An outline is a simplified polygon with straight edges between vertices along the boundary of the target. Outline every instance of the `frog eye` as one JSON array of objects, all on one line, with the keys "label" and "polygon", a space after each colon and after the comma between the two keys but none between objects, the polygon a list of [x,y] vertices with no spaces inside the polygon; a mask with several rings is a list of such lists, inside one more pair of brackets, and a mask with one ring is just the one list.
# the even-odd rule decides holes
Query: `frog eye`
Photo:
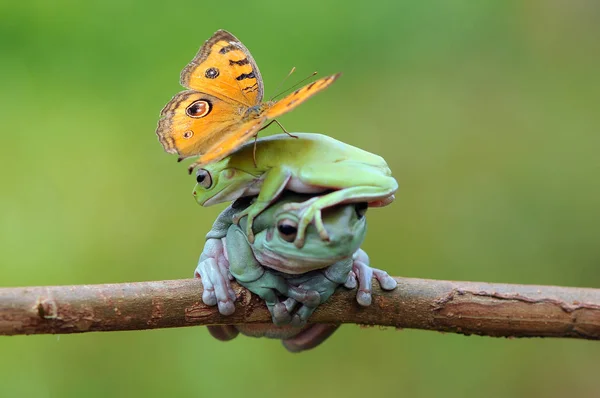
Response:
[{"label": "frog eye", "polygon": [[199,185],[207,189],[211,187],[212,183],[212,179],[210,174],[207,170],[203,169],[198,169],[196,175],[196,180]]},{"label": "frog eye", "polygon": [[357,214],[358,219],[362,219],[365,215],[367,211],[368,207],[368,203],[364,202],[360,202],[362,203],[357,203],[355,206],[356,216]]},{"label": "frog eye", "polygon": [[288,242],[292,242],[295,240],[297,232],[297,224],[295,221],[287,219],[281,219],[277,225],[277,229],[281,238]]}]

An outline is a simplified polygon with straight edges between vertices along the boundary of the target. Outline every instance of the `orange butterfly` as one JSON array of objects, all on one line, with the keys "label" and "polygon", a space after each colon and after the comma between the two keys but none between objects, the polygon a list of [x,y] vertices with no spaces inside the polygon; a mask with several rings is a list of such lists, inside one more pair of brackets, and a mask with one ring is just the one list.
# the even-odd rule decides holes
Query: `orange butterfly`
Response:
[{"label": "orange butterfly", "polygon": [[180,84],[190,90],[179,92],[162,110],[156,133],[162,145],[168,153],[177,153],[180,160],[196,155],[200,156],[189,168],[190,174],[194,167],[218,161],[230,154],[255,135],[269,122],[291,110],[318,92],[326,88],[338,78],[340,74],[329,76],[315,81],[295,91],[281,100],[262,102],[264,89],[259,69],[247,48],[235,37],[227,31],[219,30],[202,46],[196,56],[181,72]]}]

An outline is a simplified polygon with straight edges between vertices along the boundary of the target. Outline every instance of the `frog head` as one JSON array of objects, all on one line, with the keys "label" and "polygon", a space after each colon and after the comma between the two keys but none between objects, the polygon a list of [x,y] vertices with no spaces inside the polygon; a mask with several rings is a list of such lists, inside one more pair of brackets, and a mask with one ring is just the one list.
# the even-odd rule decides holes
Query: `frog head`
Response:
[{"label": "frog head", "polygon": [[328,267],[338,261],[349,258],[358,250],[366,235],[366,219],[367,203],[350,203],[324,209],[322,213],[322,221],[329,234],[329,240],[323,240],[314,225],[309,225],[304,246],[299,248],[294,244],[301,215],[297,210],[286,211],[281,207],[274,214],[273,220],[262,231],[260,226],[252,247],[255,255],[261,264],[288,274],[300,274],[314,270]]},{"label": "frog head", "polygon": [[208,165],[203,168],[196,171],[196,177],[197,183],[194,188],[193,195],[198,204],[204,206],[208,206],[219,203],[231,201],[243,196],[257,194],[260,187],[253,188],[254,183],[260,178],[238,167],[234,167],[229,164],[229,157],[221,161]]}]

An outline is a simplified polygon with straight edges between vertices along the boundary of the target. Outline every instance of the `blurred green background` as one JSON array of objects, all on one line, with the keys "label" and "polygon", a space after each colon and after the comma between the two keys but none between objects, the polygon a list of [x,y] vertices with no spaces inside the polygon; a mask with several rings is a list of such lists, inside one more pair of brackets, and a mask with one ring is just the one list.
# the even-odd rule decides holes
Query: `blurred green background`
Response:
[{"label": "blurred green background", "polygon": [[[0,286],[98,283],[191,278],[207,230],[222,207],[200,208],[191,197],[194,180],[159,144],[154,133],[159,111],[179,89],[179,72],[217,28],[229,29],[249,47],[262,72],[268,97],[293,65],[298,79],[317,69],[322,76],[342,70],[344,76],[333,86],[280,120],[291,131],[321,132],[379,154],[386,158],[401,186],[394,205],[369,212],[369,235],[364,245],[374,265],[397,275],[427,278],[600,287],[600,40],[600,3],[593,1],[283,2],[249,1],[167,3],[125,0],[96,2],[10,0],[0,3],[0,257]],[[327,397],[400,396],[414,397],[597,396],[600,343],[583,341],[491,339],[421,331],[368,328],[346,325],[320,348],[296,356],[286,352],[278,342],[241,337],[229,343],[216,342],[201,328],[54,336],[0,337],[0,397],[202,396],[212,394],[247,396]]]}]

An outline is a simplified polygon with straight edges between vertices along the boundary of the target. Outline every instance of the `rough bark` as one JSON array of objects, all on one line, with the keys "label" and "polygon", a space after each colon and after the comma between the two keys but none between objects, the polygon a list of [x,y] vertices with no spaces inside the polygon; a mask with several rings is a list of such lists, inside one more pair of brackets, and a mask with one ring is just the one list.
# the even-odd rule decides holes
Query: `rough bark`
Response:
[{"label": "rough bark", "polygon": [[[433,330],[466,334],[513,337],[564,337],[590,339],[600,339],[600,289],[442,281],[405,278],[396,278],[399,284],[397,289],[391,292],[383,292],[374,284],[373,301],[371,307],[360,307],[355,300],[356,291],[342,288],[314,313],[309,320],[313,323],[349,323]],[[75,333],[101,331],[134,330],[216,324],[253,324],[270,322],[270,315],[260,299],[234,283],[238,299],[235,313],[230,316],[220,315],[216,308],[204,305],[201,300],[202,286],[199,280],[180,280],[94,285],[0,288],[0,335],[63,333]]]}]

